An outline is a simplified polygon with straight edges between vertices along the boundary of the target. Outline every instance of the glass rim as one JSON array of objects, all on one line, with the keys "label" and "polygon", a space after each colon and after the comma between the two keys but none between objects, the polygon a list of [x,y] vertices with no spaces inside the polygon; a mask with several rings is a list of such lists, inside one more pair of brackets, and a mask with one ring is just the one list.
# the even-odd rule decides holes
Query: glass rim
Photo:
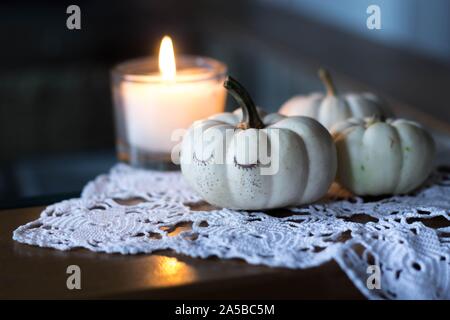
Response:
[{"label": "glass rim", "polygon": [[[158,57],[155,56],[151,57],[146,56],[125,61],[114,66],[111,71],[113,79],[129,82],[150,83],[161,83],[161,79],[159,75]],[[177,68],[178,72],[188,68],[197,68],[205,70],[199,73],[195,78],[185,79],[181,78],[176,81],[178,83],[187,83],[205,81],[224,77],[227,72],[227,67],[225,63],[210,57],[189,55],[176,56]]]}]

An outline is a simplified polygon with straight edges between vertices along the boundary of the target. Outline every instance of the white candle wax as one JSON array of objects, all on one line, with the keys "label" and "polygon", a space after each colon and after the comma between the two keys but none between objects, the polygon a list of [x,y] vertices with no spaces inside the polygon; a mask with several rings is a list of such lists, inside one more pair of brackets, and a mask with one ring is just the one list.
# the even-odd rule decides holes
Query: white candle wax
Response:
[{"label": "white candle wax", "polygon": [[139,76],[131,81],[125,81],[121,83],[120,92],[124,113],[129,144],[143,151],[154,153],[170,153],[172,148],[179,142],[170,140],[175,129],[186,129],[195,121],[223,111],[225,103],[226,92],[221,82],[216,79],[201,80],[202,69],[183,70],[173,81],[167,82],[156,76]]}]

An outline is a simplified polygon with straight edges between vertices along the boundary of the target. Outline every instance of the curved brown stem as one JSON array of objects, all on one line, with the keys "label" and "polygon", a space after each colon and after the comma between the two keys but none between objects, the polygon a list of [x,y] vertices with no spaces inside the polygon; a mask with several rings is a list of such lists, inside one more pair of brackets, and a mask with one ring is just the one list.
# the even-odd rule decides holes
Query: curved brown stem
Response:
[{"label": "curved brown stem", "polygon": [[236,100],[238,104],[242,109],[242,114],[243,116],[241,121],[238,125],[238,127],[243,129],[254,128],[259,129],[264,128],[264,124],[259,116],[258,112],[254,103],[251,97],[245,88],[235,79],[230,76],[224,81],[224,86],[232,96]]},{"label": "curved brown stem", "polygon": [[321,68],[318,70],[319,77],[325,86],[327,91],[327,95],[330,95],[335,96],[337,93],[336,89],[332,80],[332,78],[330,74],[327,69]]}]

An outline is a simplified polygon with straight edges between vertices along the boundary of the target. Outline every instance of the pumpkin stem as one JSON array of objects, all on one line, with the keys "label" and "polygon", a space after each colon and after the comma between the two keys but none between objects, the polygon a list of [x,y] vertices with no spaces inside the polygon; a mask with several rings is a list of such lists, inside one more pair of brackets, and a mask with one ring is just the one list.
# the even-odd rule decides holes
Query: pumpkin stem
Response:
[{"label": "pumpkin stem", "polygon": [[367,125],[369,126],[378,122],[384,122],[386,121],[386,117],[383,115],[375,115],[371,116],[368,120]]},{"label": "pumpkin stem", "polygon": [[321,68],[318,70],[319,77],[325,86],[327,91],[327,95],[335,96],[336,94],[336,89],[332,80],[332,78],[330,74],[327,69]]},{"label": "pumpkin stem", "polygon": [[255,105],[252,99],[246,89],[235,79],[230,76],[224,81],[224,86],[232,96],[236,100],[238,104],[242,109],[242,114],[243,116],[241,121],[237,127],[243,129],[255,128],[258,129],[264,128],[264,124],[259,116]]}]

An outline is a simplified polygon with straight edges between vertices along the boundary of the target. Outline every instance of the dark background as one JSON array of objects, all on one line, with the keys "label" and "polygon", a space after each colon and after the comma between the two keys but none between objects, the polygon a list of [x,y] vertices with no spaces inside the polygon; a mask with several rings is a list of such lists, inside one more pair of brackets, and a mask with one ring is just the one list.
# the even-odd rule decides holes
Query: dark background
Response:
[{"label": "dark background", "polygon": [[[335,72],[341,90],[366,88],[403,102],[428,115],[450,122],[449,90],[450,84],[450,0],[398,0],[374,1],[356,0],[268,0],[238,1],[207,0],[163,1],[3,1],[0,6],[0,205],[7,206],[25,198],[78,193],[87,180],[108,169],[115,161],[112,110],[109,71],[116,63],[135,57],[156,54],[161,37],[165,34],[172,35],[177,53],[207,55],[223,61],[228,64],[231,73],[248,87],[258,104],[274,112],[291,95],[322,89],[316,75],[317,68],[323,64]],[[382,30],[368,30],[366,26],[366,7],[375,3],[381,7]],[[81,7],[81,30],[67,30],[66,25],[66,9],[71,3]]]}]

